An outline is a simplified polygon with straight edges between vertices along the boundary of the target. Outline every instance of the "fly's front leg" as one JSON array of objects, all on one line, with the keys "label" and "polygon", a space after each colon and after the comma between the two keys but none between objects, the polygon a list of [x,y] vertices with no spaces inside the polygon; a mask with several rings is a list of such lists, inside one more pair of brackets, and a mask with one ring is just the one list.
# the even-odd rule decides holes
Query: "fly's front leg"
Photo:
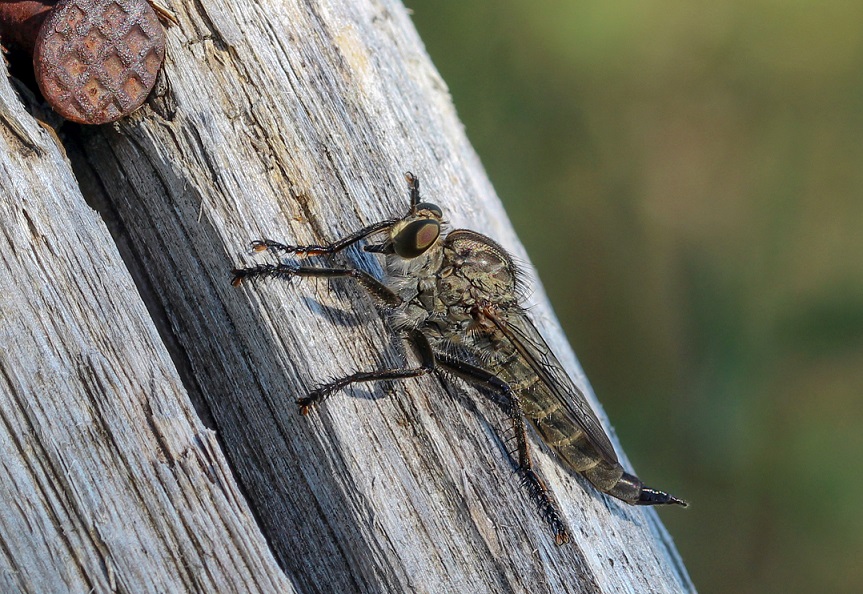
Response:
[{"label": "fly's front leg", "polygon": [[334,254],[375,233],[392,227],[400,219],[388,219],[371,225],[334,242],[326,245],[312,245],[302,246],[285,244],[267,239],[251,241],[250,247],[257,252],[269,250],[301,255],[313,255]]},{"label": "fly's front leg", "polygon": [[289,280],[295,277],[331,278],[351,278],[355,280],[380,304],[386,307],[397,307],[403,302],[402,298],[395,293],[378,280],[369,274],[361,270],[353,268],[336,268],[297,266],[293,264],[279,263],[281,264],[266,264],[245,268],[232,269],[233,277],[231,283],[235,287],[239,286],[245,279],[254,280],[265,278],[274,278],[284,280]]},{"label": "fly's front leg", "polygon": [[417,176],[410,172],[405,172],[405,179],[408,183],[410,195],[411,212],[415,209],[420,202],[420,197],[419,180]]},{"label": "fly's front leg", "polygon": [[519,474],[531,497],[536,503],[543,518],[551,527],[554,533],[556,545],[561,545],[570,541],[570,537],[568,529],[551,493],[538,473],[534,470],[527,439],[523,409],[520,398],[508,383],[488,371],[441,353],[437,353],[435,357],[439,366],[476,385],[490,389],[503,396],[503,406],[511,421],[515,432]]},{"label": "fly's front leg", "polygon": [[436,360],[429,343],[425,336],[416,329],[409,333],[408,337],[415,347],[420,357],[420,366],[416,368],[388,369],[366,372],[358,372],[320,386],[305,397],[298,399],[301,414],[307,415],[312,405],[318,403],[330,395],[355,383],[375,381],[404,379],[422,376],[432,372],[436,365]]}]

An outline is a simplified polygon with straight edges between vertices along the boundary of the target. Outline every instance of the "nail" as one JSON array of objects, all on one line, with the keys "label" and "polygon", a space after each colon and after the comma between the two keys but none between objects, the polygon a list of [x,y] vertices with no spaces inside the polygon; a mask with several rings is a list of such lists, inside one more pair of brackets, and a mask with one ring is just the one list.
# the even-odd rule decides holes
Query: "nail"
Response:
[{"label": "nail", "polygon": [[0,0],[0,39],[4,45],[11,47],[18,47],[32,54],[38,33],[50,9],[56,4],[56,0]]},{"label": "nail", "polygon": [[[46,100],[56,112],[66,119],[83,124],[100,124],[114,121],[129,114],[142,104],[153,87],[165,53],[164,33],[155,12],[145,0],[61,0],[52,8],[33,0],[25,0],[18,2],[0,1],[0,35],[23,48],[32,48],[37,83]],[[33,27],[38,20],[43,21],[40,26]],[[21,34],[13,34],[16,28]]]}]

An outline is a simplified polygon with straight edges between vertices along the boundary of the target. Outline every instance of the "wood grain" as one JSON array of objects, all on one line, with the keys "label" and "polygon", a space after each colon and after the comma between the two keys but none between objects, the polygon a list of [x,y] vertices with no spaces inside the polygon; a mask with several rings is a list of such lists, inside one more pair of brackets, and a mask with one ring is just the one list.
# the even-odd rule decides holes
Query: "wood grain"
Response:
[{"label": "wood grain", "polygon": [[[446,86],[430,62],[402,4],[392,1],[243,3],[226,0],[183,5],[169,31],[163,85],[145,108],[115,126],[64,130],[74,177],[54,144],[30,121],[20,125],[64,184],[51,179],[49,196],[19,167],[21,193],[4,190],[4,220],[15,221],[4,251],[3,332],[22,352],[3,355],[5,432],[17,427],[10,451],[25,461],[2,501],[14,502],[45,473],[57,498],[111,483],[108,494],[84,497],[87,514],[126,519],[131,529],[114,526],[109,534],[137,551],[137,568],[112,562],[96,589],[128,589],[151,575],[153,590],[351,592],[693,592],[693,587],[655,511],[628,507],[598,494],[536,446],[536,457],[572,528],[575,542],[558,548],[516,478],[502,439],[507,420],[469,386],[434,377],[359,388],[335,395],[306,418],[299,415],[294,400],[325,380],[352,372],[402,364],[407,355],[364,294],[348,283],[299,282],[230,287],[230,268],[274,259],[274,255],[248,253],[248,241],[265,237],[292,243],[326,242],[382,218],[402,214],[408,201],[403,171],[419,174],[425,196],[443,207],[451,227],[470,227],[492,236],[524,262],[532,288],[533,314],[563,362],[582,385],[587,385],[453,108]],[[190,540],[226,543],[209,550],[208,562],[242,577],[254,573],[245,590],[232,583],[198,582],[170,571],[180,529]],[[4,519],[0,534],[7,560],[28,548],[50,578],[82,573],[80,562],[53,552],[55,536],[18,532]],[[110,538],[83,540],[92,530],[54,515],[54,506],[38,499],[41,526],[75,541],[73,548],[94,559],[114,557]],[[47,464],[59,450],[40,428],[59,422],[65,429],[66,463]],[[353,249],[334,259],[380,273],[376,257]],[[39,206],[35,234],[22,212],[22,197]],[[7,122],[8,151],[30,151]],[[85,220],[102,239],[81,236],[72,220]],[[98,338],[66,336],[72,321]],[[80,200],[80,194],[100,213],[115,242],[112,246],[98,217]],[[158,543],[134,549],[146,527]],[[67,471],[88,466],[92,473],[70,480]],[[18,327],[7,323],[7,304],[14,305]],[[176,494],[150,503],[147,492]],[[60,217],[51,201],[70,201]],[[33,286],[18,296],[12,288],[21,282]],[[176,479],[178,459],[185,461],[183,481]],[[47,376],[76,384],[41,384]],[[187,478],[202,470],[206,485]],[[15,371],[29,355],[26,376]],[[201,419],[212,425],[219,439],[202,427]]]},{"label": "wood grain", "polygon": [[293,591],[290,582],[281,574],[212,432],[201,423],[110,234],[96,212],[86,204],[56,136],[41,127],[23,108],[5,75],[0,80],[0,329],[0,592],[46,592]]}]

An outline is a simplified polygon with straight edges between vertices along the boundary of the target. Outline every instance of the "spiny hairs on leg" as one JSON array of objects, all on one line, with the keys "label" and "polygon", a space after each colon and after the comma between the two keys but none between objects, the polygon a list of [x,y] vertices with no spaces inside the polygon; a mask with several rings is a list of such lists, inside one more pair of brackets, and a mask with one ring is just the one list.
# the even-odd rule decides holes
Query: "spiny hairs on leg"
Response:
[{"label": "spiny hairs on leg", "polygon": [[311,411],[312,406],[318,404],[334,393],[346,387],[352,383],[350,378],[344,378],[340,380],[337,379],[322,385],[313,390],[307,395],[296,400],[301,415],[308,415]]},{"label": "spiny hairs on leg", "polygon": [[245,268],[237,268],[232,270],[232,278],[231,282],[232,286],[237,287],[246,279],[252,280],[256,280],[264,278],[276,278],[286,280],[293,278],[296,274],[296,268],[285,264],[263,264]]},{"label": "spiny hairs on leg", "polygon": [[502,382],[508,401],[507,413],[509,417],[516,442],[516,452],[518,459],[518,471],[521,477],[522,485],[527,489],[530,496],[537,505],[539,513],[545,522],[549,524],[555,534],[555,543],[559,546],[570,541],[569,532],[555,501],[551,493],[538,473],[534,470],[530,455],[521,402],[517,394],[513,392],[510,386]]},{"label": "spiny hairs on leg", "polygon": [[517,436],[514,431],[510,430],[505,433],[502,433],[501,440],[509,457],[514,461],[517,460],[519,452],[519,441]]},{"label": "spiny hairs on leg", "polygon": [[331,246],[311,245],[305,246],[293,245],[289,245],[266,239],[250,241],[250,247],[254,252],[273,251],[281,252],[289,254],[306,255],[311,255],[325,253],[332,250]]},{"label": "spiny hairs on leg", "polygon": [[555,535],[555,544],[561,545],[569,542],[570,538],[568,529],[561,516],[556,504],[553,499],[551,494],[541,479],[532,468],[521,467],[518,471],[521,476],[521,483],[527,490],[530,497],[536,504],[539,512],[544,521],[550,525]]}]

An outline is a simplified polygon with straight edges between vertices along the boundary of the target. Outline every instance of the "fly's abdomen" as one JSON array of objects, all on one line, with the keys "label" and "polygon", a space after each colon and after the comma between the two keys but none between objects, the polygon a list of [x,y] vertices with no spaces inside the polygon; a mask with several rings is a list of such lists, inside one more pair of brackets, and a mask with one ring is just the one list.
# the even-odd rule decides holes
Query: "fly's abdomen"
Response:
[{"label": "fly's abdomen", "polygon": [[[520,402],[523,415],[529,419],[543,440],[553,451],[562,464],[583,475],[598,490],[632,505],[687,504],[666,493],[648,487],[637,477],[624,471],[598,421],[583,397],[565,376],[559,376],[537,365],[531,366],[529,357],[513,345],[492,339],[487,346],[478,340],[479,335],[473,335],[469,351],[476,359],[484,362],[484,368],[506,382]],[[543,358],[551,357],[550,353],[539,350]],[[552,360],[549,369],[555,370],[556,361]]]},{"label": "fly's abdomen", "polygon": [[584,476],[600,491],[630,504],[638,505],[675,504],[687,505],[686,503],[663,492],[646,487],[639,478],[626,472],[617,461],[610,461],[601,454],[580,427],[556,398],[546,391],[544,384],[536,379],[517,386],[525,415],[529,418],[546,444],[554,451],[563,463]]},{"label": "fly's abdomen", "polygon": [[503,370],[511,386],[519,396],[525,416],[529,418],[543,440],[555,453],[565,465],[582,474],[603,492],[607,492],[613,488],[623,474],[623,468],[617,463],[611,463],[605,460],[584,432],[561,403],[536,376],[530,376],[529,369],[516,363],[507,370]]}]

